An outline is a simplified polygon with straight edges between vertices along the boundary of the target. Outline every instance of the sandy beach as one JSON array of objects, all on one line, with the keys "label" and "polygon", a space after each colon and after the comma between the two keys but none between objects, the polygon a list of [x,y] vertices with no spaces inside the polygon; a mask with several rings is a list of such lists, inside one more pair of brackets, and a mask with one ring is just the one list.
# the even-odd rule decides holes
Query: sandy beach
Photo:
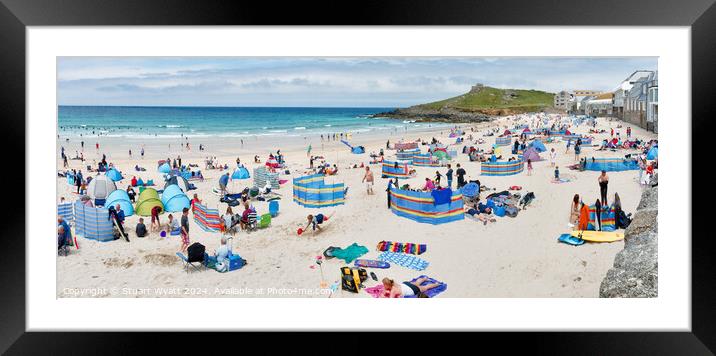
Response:
[{"label": "sandy beach", "polygon": [[[380,165],[370,165],[376,177],[375,195],[367,195],[361,180],[365,169],[348,167],[370,161],[369,153],[385,149],[386,142],[438,139],[444,144],[454,143],[446,126],[406,130],[398,129],[352,135],[351,144],[365,146],[367,154],[355,155],[338,140],[323,141],[317,136],[286,138],[279,136],[245,138],[243,146],[238,138],[190,137],[191,150],[182,149],[179,139],[86,138],[60,136],[56,147],[64,147],[69,157],[82,150],[86,162],[69,160],[70,169],[81,169],[86,176],[86,165],[100,160],[103,153],[126,177],[117,183],[118,189],[125,189],[133,176],[155,180],[158,189],[163,188],[163,179],[157,169],[157,160],[181,156],[183,164],[198,164],[205,181],[192,181],[198,188],[189,192],[190,198],[195,192],[206,205],[223,213],[227,206],[212,191],[223,171],[204,169],[204,157],[213,156],[233,169],[238,156],[251,172],[256,154],[264,163],[269,153],[281,150],[291,174],[280,177],[289,181],[277,191],[281,196],[279,215],[273,219],[270,227],[248,233],[240,232],[232,239],[233,250],[249,262],[239,270],[224,273],[208,270],[186,273],[175,254],[181,245],[179,236],[160,237],[156,232],[139,239],[133,232],[139,216],[129,216],[125,222],[131,241],[100,242],[78,238],[80,248],[57,258],[57,297],[76,297],[79,289],[108,288],[96,297],[298,297],[371,298],[366,292],[356,294],[339,290],[331,294],[319,287],[322,279],[331,284],[339,280],[339,267],[349,265],[338,259],[324,261],[321,272],[314,260],[329,246],[346,247],[354,243],[367,247],[370,251],[360,258],[375,259],[379,254],[375,246],[382,240],[427,244],[427,252],[419,256],[431,264],[425,271],[414,271],[397,265],[387,269],[371,269],[380,281],[366,280],[366,287],[378,285],[384,276],[402,282],[424,274],[447,283],[449,287],[440,297],[598,297],[600,283],[624,242],[590,243],[575,247],[556,242],[558,236],[571,230],[568,224],[570,202],[575,193],[590,205],[599,197],[598,172],[569,170],[566,166],[575,163],[573,149],[565,154],[565,142],[546,144],[548,150],[554,147],[562,176],[572,181],[560,184],[552,183],[553,169],[550,165],[547,151],[541,154],[543,161],[533,163],[534,171],[530,177],[527,172],[505,177],[480,176],[480,162],[470,162],[467,155],[459,153],[451,164],[460,163],[467,172],[467,179],[479,179],[483,185],[501,191],[515,185],[524,187],[520,193],[534,192],[536,200],[515,218],[504,217],[486,225],[470,219],[439,225],[424,224],[394,215],[386,206],[387,179],[380,179]],[[303,175],[308,167],[307,147],[310,143],[312,155],[323,155],[327,162],[338,166],[339,174],[325,178],[327,182],[344,182],[349,189],[344,205],[323,209],[307,209],[293,202],[291,179]],[[641,193],[637,171],[610,172],[609,197],[618,192],[626,213],[635,212]],[[485,139],[483,145],[466,142],[455,147],[461,153],[464,145],[489,149],[496,138],[481,135],[489,128],[511,128],[520,122],[501,117],[493,122],[459,126],[475,139]],[[632,137],[648,140],[657,138],[655,134],[619,121],[600,117],[596,128],[608,130],[606,134],[594,134],[596,143],[609,136],[609,130],[620,124],[623,136],[627,126],[632,126]],[[334,215],[319,234],[306,233],[298,237],[296,230],[305,224],[306,214],[318,212]],[[202,231],[191,218],[191,242],[201,242],[210,255],[219,247],[221,234]],[[446,168],[416,167],[416,177],[400,182],[419,186],[438,169],[444,176]],[[581,157],[621,157],[636,150],[611,152],[584,146]],[[57,177],[57,196],[73,202],[77,197],[65,178]],[[253,179],[228,183],[229,190],[235,192],[252,185]],[[253,201],[260,214],[267,212],[268,202]],[[573,133],[588,134],[589,126],[570,127]],[[386,158],[395,157],[395,150],[385,150]],[[146,172],[135,172],[134,165],[146,168]],[[142,145],[146,152],[142,159],[139,154]],[[198,151],[199,143],[207,147],[205,151]],[[58,158],[58,171],[64,170]]]}]

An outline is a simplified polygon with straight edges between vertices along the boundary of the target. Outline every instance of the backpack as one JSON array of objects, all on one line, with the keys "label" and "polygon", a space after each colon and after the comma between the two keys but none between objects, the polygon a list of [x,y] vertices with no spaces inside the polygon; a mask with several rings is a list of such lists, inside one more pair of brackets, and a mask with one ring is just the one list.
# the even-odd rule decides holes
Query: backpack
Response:
[{"label": "backpack", "polygon": [[520,209],[513,205],[506,205],[504,208],[504,215],[509,217],[513,217],[513,218],[517,216]]},{"label": "backpack", "polygon": [[355,293],[358,293],[363,283],[368,277],[366,270],[362,268],[341,267],[341,286],[342,290],[344,290]]},{"label": "backpack", "polygon": [[194,243],[188,247],[187,252],[188,256],[187,257],[189,262],[203,262],[204,260],[205,250],[205,246],[200,243],[196,242]]},{"label": "backpack", "polygon": [[620,210],[617,217],[616,218],[616,228],[622,228],[626,229],[630,224],[633,221],[630,217],[631,214],[627,215],[623,210]]}]

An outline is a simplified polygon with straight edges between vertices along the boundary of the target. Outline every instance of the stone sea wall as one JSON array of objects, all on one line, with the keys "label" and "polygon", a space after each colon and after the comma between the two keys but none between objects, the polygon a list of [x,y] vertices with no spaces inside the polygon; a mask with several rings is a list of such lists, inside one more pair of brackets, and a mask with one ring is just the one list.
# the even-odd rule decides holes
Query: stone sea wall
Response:
[{"label": "stone sea wall", "polygon": [[[600,286],[599,296],[603,298],[652,298],[658,296],[658,186],[649,186],[644,190],[638,207],[632,222],[625,232],[625,248],[616,255],[613,266],[607,273]],[[658,174],[652,178],[652,184],[658,183]]]}]

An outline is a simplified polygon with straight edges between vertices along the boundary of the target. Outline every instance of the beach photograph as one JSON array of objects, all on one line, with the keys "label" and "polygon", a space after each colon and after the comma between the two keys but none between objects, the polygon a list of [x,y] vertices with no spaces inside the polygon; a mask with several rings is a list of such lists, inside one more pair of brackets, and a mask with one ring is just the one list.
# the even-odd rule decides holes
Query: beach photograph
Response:
[{"label": "beach photograph", "polygon": [[56,165],[57,245],[56,297],[63,298],[658,298],[658,57],[57,57]]}]

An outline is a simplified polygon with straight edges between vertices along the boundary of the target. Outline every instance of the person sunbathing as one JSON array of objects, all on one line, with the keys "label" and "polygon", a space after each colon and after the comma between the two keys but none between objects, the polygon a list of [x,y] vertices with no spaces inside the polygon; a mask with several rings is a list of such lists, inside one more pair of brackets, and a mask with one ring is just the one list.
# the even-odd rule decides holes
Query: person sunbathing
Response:
[{"label": "person sunbathing", "polygon": [[379,296],[382,298],[395,298],[416,296],[424,298],[428,296],[424,293],[441,285],[437,283],[432,283],[424,285],[420,285],[428,279],[425,277],[418,278],[414,283],[406,281],[398,285],[395,284],[394,280],[385,277],[382,281],[384,292]]},{"label": "person sunbathing", "polygon": [[491,208],[481,203],[479,204],[473,204],[473,206],[466,209],[466,213],[472,217],[477,219],[485,225],[489,222],[496,222],[496,219],[488,217],[492,212]]}]

